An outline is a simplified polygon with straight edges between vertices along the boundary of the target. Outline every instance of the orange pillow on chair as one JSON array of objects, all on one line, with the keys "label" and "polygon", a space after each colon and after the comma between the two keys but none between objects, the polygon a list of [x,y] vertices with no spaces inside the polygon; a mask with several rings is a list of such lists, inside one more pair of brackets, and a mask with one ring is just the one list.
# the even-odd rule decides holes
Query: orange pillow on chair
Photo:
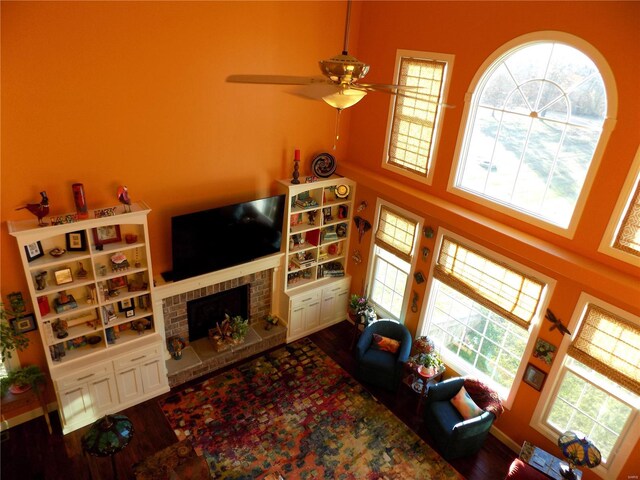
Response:
[{"label": "orange pillow on chair", "polygon": [[372,344],[374,348],[392,353],[396,353],[400,345],[400,342],[396,340],[376,334],[373,334],[373,340]]}]

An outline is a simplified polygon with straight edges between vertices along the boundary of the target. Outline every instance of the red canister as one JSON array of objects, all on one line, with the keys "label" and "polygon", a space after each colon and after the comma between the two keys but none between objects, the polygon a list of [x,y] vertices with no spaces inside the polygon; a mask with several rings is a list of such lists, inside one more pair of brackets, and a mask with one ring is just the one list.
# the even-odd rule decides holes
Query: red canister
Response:
[{"label": "red canister", "polygon": [[77,214],[79,219],[84,219],[88,218],[88,209],[85,196],[84,188],[82,183],[73,183],[72,187]]}]

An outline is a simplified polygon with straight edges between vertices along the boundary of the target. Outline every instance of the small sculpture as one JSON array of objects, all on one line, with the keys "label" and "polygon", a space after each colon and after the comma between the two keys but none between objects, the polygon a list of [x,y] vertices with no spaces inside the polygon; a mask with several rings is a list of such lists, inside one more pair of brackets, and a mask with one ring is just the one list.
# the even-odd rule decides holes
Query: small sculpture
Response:
[{"label": "small sculpture", "polygon": [[41,198],[41,202],[36,204],[28,204],[22,207],[17,208],[16,210],[25,209],[25,208],[37,217],[39,226],[45,226],[49,224],[42,221],[45,216],[49,214],[49,200],[47,196],[46,191],[40,191]]},{"label": "small sculpture", "polygon": [[123,185],[119,187],[117,193],[118,200],[124,205],[124,211],[127,212],[131,212],[131,207],[130,209],[131,201],[128,193],[128,189],[127,186]]},{"label": "small sculpture", "polygon": [[88,272],[85,270],[83,265],[82,262],[78,262],[78,269],[76,272],[76,277],[82,279],[86,278],[88,276]]},{"label": "small sculpture", "polygon": [[37,290],[42,290],[46,288],[46,283],[47,271],[41,271],[35,276],[37,287],[36,285]]},{"label": "small sculpture", "polygon": [[68,325],[67,321],[61,319],[57,319],[52,325],[53,330],[56,332],[56,335],[58,339],[66,338],[68,336],[68,332],[67,331]]}]

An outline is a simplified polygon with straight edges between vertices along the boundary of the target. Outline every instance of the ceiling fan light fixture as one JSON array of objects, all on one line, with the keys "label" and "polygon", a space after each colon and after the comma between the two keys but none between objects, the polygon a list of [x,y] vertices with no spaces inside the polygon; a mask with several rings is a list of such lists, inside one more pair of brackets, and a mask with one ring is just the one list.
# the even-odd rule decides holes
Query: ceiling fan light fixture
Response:
[{"label": "ceiling fan light fixture", "polygon": [[333,57],[327,60],[320,61],[319,64],[321,71],[333,81],[336,82],[350,82],[352,79],[357,80],[365,77],[369,70],[369,65],[361,62],[356,58],[344,52],[342,54]]},{"label": "ceiling fan light fixture", "polygon": [[356,104],[366,96],[367,92],[349,88],[344,88],[333,94],[322,97],[323,100],[329,105],[339,110],[342,110],[350,107]]}]

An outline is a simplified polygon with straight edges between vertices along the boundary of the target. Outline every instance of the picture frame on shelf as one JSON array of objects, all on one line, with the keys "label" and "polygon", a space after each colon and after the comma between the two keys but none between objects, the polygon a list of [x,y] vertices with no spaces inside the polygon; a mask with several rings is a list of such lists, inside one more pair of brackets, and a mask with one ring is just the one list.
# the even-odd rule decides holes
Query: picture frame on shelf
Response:
[{"label": "picture frame on shelf", "polygon": [[133,309],[134,307],[133,300],[132,298],[128,298],[122,300],[118,302],[118,308],[120,312],[125,312]]},{"label": "picture frame on shelf", "polygon": [[86,239],[84,231],[77,231],[75,232],[70,232],[65,234],[66,240],[66,247],[67,251],[86,251]]},{"label": "picture frame on shelf", "polygon": [[92,230],[94,239],[94,242],[97,247],[100,247],[106,244],[120,242],[122,238],[121,237],[120,225],[110,225],[101,227],[97,227]]},{"label": "picture frame on shelf", "polygon": [[134,317],[135,315],[135,310],[136,309],[132,308],[125,311],[125,316],[128,318]]},{"label": "picture frame on shelf", "polygon": [[541,391],[542,388],[546,379],[546,374],[541,370],[535,366],[533,364],[529,363],[526,368],[523,378],[524,382],[532,387],[537,391]]},{"label": "picture frame on shelf", "polygon": [[55,271],[54,274],[57,285],[61,285],[73,282],[73,276],[71,268],[62,268],[62,269]]},{"label": "picture frame on shelf", "polygon": [[42,245],[40,241],[35,242],[24,246],[25,251],[28,262],[32,262],[32,261],[44,256],[44,251]]},{"label": "picture frame on shelf", "polygon": [[13,318],[9,321],[11,325],[16,334],[20,334],[29,332],[37,329],[37,324],[35,318],[33,314],[28,314],[18,318]]}]

